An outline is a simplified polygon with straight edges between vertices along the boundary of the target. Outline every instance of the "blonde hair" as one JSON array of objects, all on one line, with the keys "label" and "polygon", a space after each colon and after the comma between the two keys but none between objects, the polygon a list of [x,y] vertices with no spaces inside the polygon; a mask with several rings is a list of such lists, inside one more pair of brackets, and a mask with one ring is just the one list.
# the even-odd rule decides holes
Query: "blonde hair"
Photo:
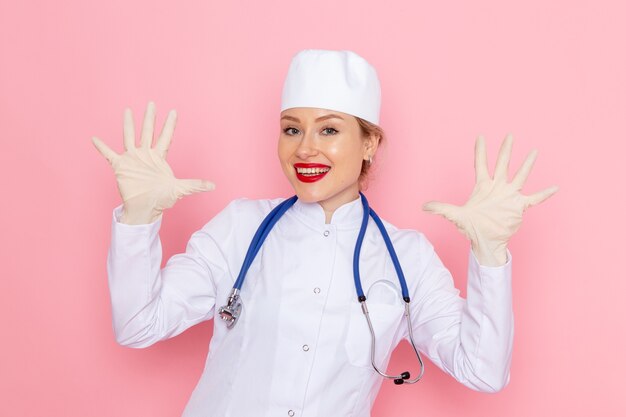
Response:
[{"label": "blonde hair", "polygon": [[[369,137],[370,135],[374,135],[379,137],[379,145],[384,142],[385,134],[383,129],[379,126],[363,119],[355,116],[360,128],[363,137]],[[360,188],[364,190],[367,186],[368,174],[370,170],[371,166],[368,161],[364,160],[362,164],[361,171],[359,178]]]}]

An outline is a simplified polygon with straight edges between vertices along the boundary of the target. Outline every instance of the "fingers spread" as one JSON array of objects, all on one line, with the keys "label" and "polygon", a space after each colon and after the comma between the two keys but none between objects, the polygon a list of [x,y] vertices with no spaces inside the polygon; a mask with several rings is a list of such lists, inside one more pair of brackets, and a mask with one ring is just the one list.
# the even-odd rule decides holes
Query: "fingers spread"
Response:
[{"label": "fingers spread", "polygon": [[487,157],[485,143],[483,135],[479,135],[476,140],[475,145],[475,172],[476,182],[479,182],[488,179],[489,177],[487,162]]},{"label": "fingers spread", "polygon": [[92,141],[98,151],[106,158],[108,162],[112,164],[113,162],[119,155],[109,148],[106,144],[96,137],[92,137]]},{"label": "fingers spread", "polygon": [[182,179],[178,180],[181,191],[184,195],[188,195],[197,192],[211,191],[215,189],[215,184],[209,181],[198,179]]},{"label": "fingers spread", "polygon": [[559,190],[559,186],[553,186],[548,188],[528,196],[527,197],[527,207],[533,206],[542,202],[554,194]]},{"label": "fingers spread", "polygon": [[506,182],[507,178],[509,164],[512,147],[513,138],[511,134],[508,134],[502,143],[499,152],[494,172],[494,180],[498,181]]},{"label": "fingers spread", "polygon": [[171,110],[168,114],[167,118],[156,144],[155,148],[163,158],[165,158],[171,142],[177,118],[177,114],[175,110]]},{"label": "fingers spread", "polygon": [[153,101],[149,101],[144,116],[144,118],[141,135],[141,147],[146,148],[150,148],[152,142],[154,129],[156,108],[155,109],[155,104]]},{"label": "fingers spread", "polygon": [[124,112],[124,147],[125,151],[127,151],[135,148],[135,131],[133,119],[132,112],[130,108],[126,108]]},{"label": "fingers spread", "polygon": [[511,183],[515,188],[518,192],[523,186],[534,164],[538,154],[537,150],[532,150],[527,157],[519,169],[516,173]]}]

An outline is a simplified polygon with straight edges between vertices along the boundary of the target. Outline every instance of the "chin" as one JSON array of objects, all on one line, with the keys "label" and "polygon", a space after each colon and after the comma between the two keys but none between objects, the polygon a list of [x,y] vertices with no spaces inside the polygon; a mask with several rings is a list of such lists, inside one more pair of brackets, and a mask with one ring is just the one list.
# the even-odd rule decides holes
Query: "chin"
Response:
[{"label": "chin", "polygon": [[314,203],[322,201],[326,199],[327,197],[319,193],[312,192],[308,190],[304,190],[295,188],[295,192],[298,197],[298,199],[302,201],[303,202],[310,203]]}]

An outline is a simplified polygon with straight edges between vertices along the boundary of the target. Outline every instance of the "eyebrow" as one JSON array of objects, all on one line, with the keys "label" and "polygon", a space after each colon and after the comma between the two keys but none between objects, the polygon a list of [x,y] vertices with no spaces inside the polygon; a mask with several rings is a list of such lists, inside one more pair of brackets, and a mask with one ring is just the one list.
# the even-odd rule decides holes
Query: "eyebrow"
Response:
[{"label": "eyebrow", "polygon": [[[344,118],[336,114],[327,114],[329,115],[322,116],[314,120],[316,122],[332,118],[338,118],[344,120]],[[299,122],[301,121],[297,118],[292,116],[287,115],[281,116],[281,120],[285,119],[286,120],[290,120],[295,122]]]}]

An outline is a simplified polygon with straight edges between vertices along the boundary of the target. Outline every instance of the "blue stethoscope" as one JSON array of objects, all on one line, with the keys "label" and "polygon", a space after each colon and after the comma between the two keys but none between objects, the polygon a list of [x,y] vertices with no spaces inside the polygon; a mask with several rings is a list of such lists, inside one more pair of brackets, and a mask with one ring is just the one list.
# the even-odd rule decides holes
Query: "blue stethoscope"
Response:
[{"label": "blue stethoscope", "polygon": [[[361,308],[367,321],[371,337],[371,363],[376,372],[387,379],[393,379],[395,384],[400,385],[404,383],[412,384],[418,382],[424,374],[424,366],[421,356],[414,342],[410,312],[410,297],[402,269],[389,236],[380,218],[369,206],[368,202],[364,195],[360,193],[363,206],[363,218],[355,247],[353,262],[353,272],[356,291]],[[405,310],[404,314],[408,321],[408,329],[410,342],[420,364],[420,371],[417,378],[411,379],[408,371],[396,376],[389,375],[379,370],[375,363],[375,333],[370,319],[365,297],[361,284],[359,268],[359,260],[361,248],[370,215],[379,228],[392,261],[400,283],[403,299],[405,303]],[[225,321],[228,328],[232,328],[241,314],[242,304],[238,297],[247,272],[260,248],[270,231],[283,214],[297,201],[297,195],[283,201],[268,214],[258,228],[250,244],[239,274],[228,299],[228,303],[219,309],[220,318]]]}]

